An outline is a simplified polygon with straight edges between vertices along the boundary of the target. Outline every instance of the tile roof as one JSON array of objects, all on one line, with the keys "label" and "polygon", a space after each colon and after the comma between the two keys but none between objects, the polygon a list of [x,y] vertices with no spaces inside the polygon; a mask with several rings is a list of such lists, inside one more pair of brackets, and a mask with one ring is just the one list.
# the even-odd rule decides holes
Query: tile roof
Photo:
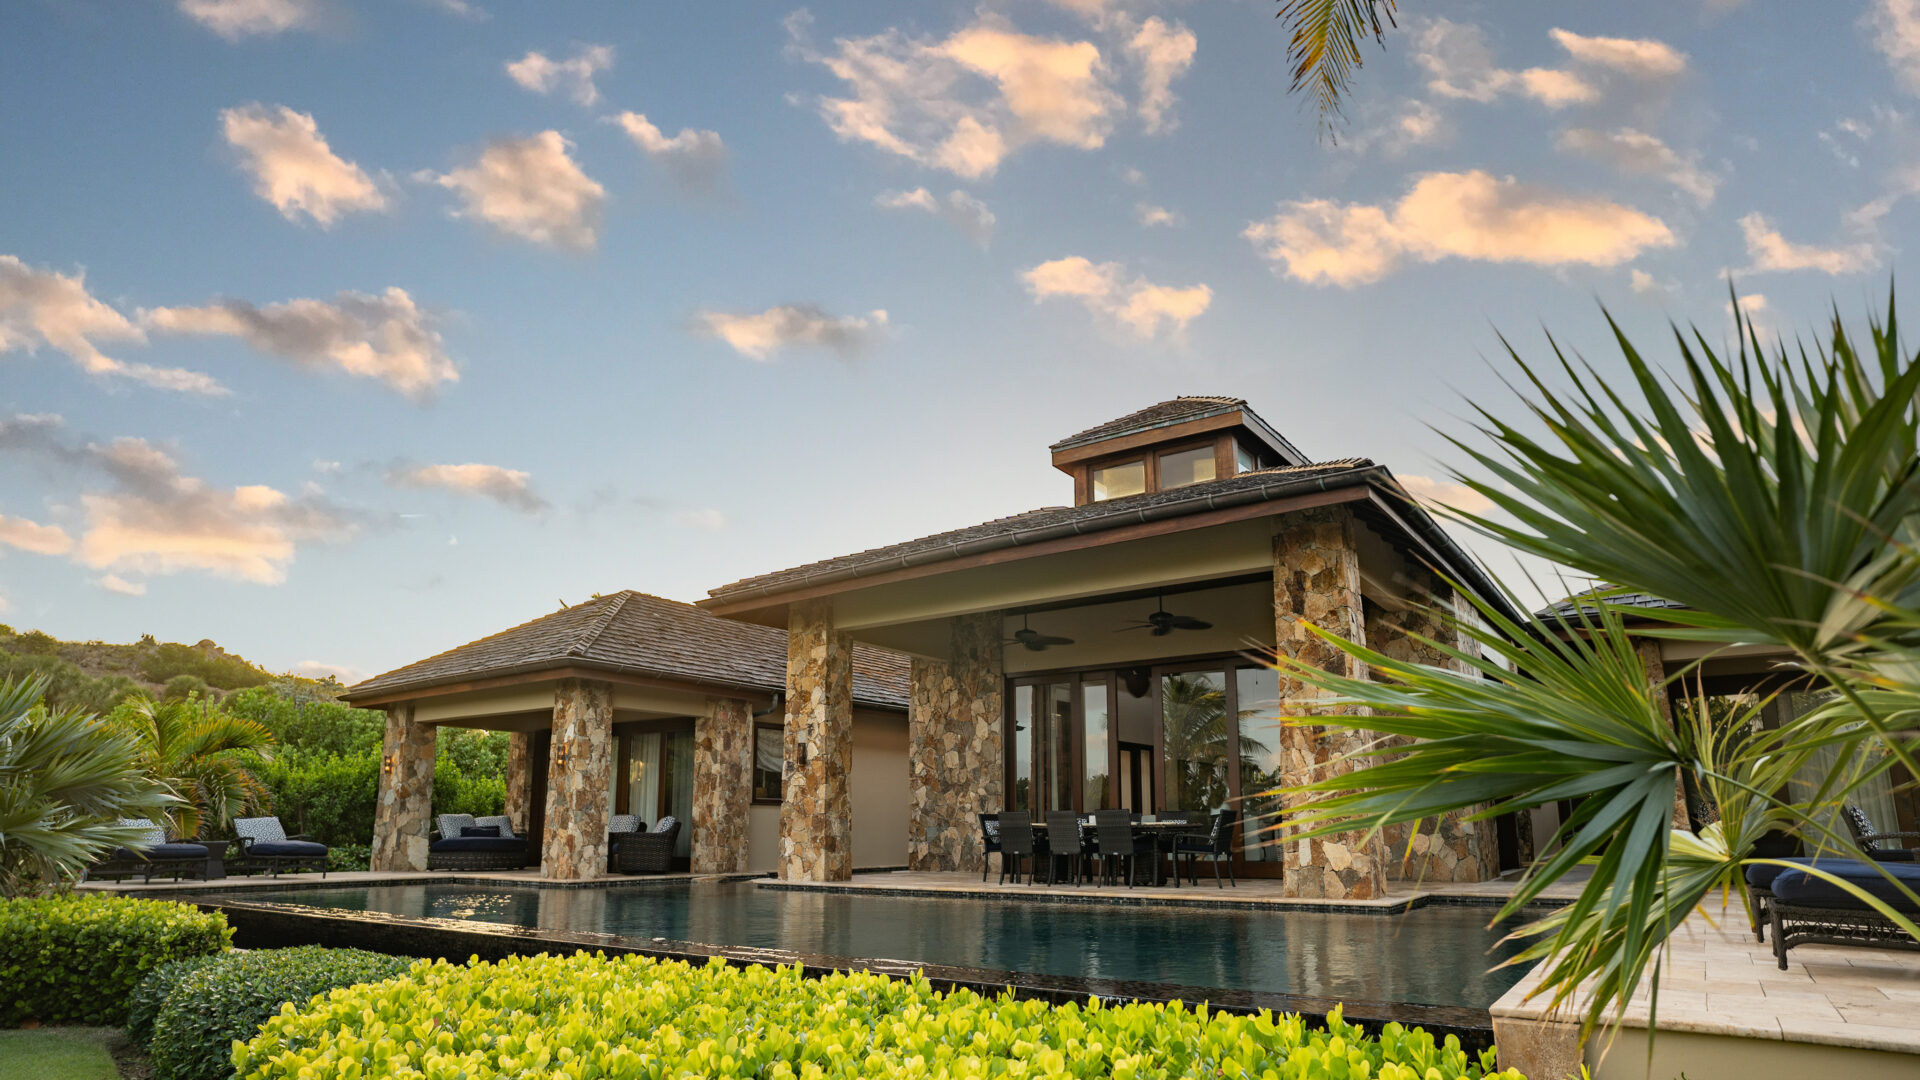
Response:
[{"label": "tile roof", "polygon": [[[1535,614],[1535,618],[1561,620],[1571,618],[1579,614],[1592,615],[1597,613],[1597,607],[1582,600],[1605,590],[1607,586],[1600,587],[1575,597],[1569,597],[1539,610]],[[1642,592],[1633,592],[1605,598],[1610,607],[1669,608],[1684,608],[1686,605]]]},{"label": "tile roof", "polygon": [[967,527],[744,579],[708,591],[714,602],[829,580],[849,578],[880,570],[952,559],[982,551],[1031,543],[1058,535],[1095,532],[1145,521],[1176,517],[1229,505],[1364,483],[1387,472],[1367,459],[1351,458],[1310,465],[1269,468],[1178,488],[1073,506],[1047,507]]},{"label": "tile roof", "polygon": [[[358,683],[346,691],[349,700],[484,678],[572,666],[657,678],[773,692],[784,689],[788,638],[783,630],[722,619],[691,605],[627,589],[590,600]],[[906,655],[856,643],[853,656],[853,698],[857,705],[905,709],[909,662]]]},{"label": "tile roof", "polygon": [[1183,396],[1156,404],[1075,434],[1051,445],[1049,450],[1056,451],[1138,432],[1217,415],[1246,407],[1245,399],[1214,396]]}]

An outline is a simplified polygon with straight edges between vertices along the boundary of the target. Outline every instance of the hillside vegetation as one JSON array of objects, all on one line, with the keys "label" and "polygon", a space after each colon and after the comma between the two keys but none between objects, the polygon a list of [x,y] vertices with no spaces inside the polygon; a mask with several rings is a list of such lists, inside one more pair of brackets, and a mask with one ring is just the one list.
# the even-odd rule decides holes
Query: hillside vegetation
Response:
[{"label": "hillside vegetation", "polygon": [[0,624],[0,678],[42,677],[48,679],[47,704],[103,714],[131,696],[143,695],[164,701],[196,695],[216,700],[235,690],[283,682],[282,693],[315,700],[333,700],[341,688],[338,683],[275,675],[207,639],[192,645],[159,642],[150,634],[131,644],[62,641],[36,629],[18,633],[11,627]]}]

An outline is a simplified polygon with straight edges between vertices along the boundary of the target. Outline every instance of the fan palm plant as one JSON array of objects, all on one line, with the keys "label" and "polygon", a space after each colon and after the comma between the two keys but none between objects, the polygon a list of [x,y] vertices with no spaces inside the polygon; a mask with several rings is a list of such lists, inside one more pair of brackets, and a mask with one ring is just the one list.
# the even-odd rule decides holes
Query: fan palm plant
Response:
[{"label": "fan palm plant", "polygon": [[176,801],[165,788],[152,782],[133,762],[136,751],[132,740],[91,716],[72,710],[49,711],[41,705],[45,680],[0,681],[0,895],[11,897],[33,892],[46,883],[74,879],[98,854],[139,840],[142,830],[118,824],[118,819],[162,817]]},{"label": "fan palm plant", "polygon": [[269,730],[257,723],[205,705],[200,699],[159,703],[144,699],[128,703],[114,714],[119,727],[134,740],[136,763],[148,776],[175,792],[181,800],[168,815],[169,833],[189,839],[209,828],[225,828],[233,818],[267,807],[271,794],[253,770],[271,756],[276,741]]},{"label": "fan palm plant", "polygon": [[[1718,887],[1733,890],[1768,830],[1792,831],[1817,848],[1848,847],[1824,824],[1833,806],[1898,762],[1920,776],[1920,561],[1912,542],[1920,520],[1920,365],[1901,353],[1893,301],[1860,344],[1835,317],[1826,344],[1812,352],[1768,351],[1745,321],[1736,355],[1725,360],[1698,334],[1677,334],[1683,378],[1669,383],[1612,327],[1641,404],[1554,348],[1570,392],[1559,392],[1509,347],[1530,392],[1526,407],[1542,438],[1481,411],[1489,451],[1455,443],[1483,472],[1454,477],[1506,513],[1504,519],[1455,511],[1453,517],[1510,546],[1613,584],[1585,595],[1566,618],[1513,620],[1479,599],[1479,620],[1453,620],[1466,648],[1426,642],[1462,666],[1462,673],[1395,660],[1329,634],[1331,643],[1366,662],[1380,682],[1346,679],[1282,658],[1285,673],[1372,714],[1314,717],[1311,722],[1416,738],[1379,762],[1305,789],[1318,800],[1294,822],[1314,835],[1474,811],[1480,818],[1573,798],[1578,807],[1561,828],[1559,852],[1533,866],[1501,915],[1510,915],[1583,861],[1595,869],[1577,902],[1521,931],[1536,940],[1520,959],[1547,961],[1546,987],[1560,1002],[1591,979],[1584,1019],[1589,1028],[1624,1004],[1654,963],[1661,941]],[[1636,636],[1682,638],[1718,647],[1769,645],[1791,657],[1783,670],[1798,689],[1832,695],[1832,703],[1770,731],[1755,723],[1761,703],[1719,718],[1699,693],[1670,721],[1667,692],[1689,669],[1651,686],[1636,651]],[[1721,817],[1697,834],[1670,828],[1675,791],[1690,777]],[[1920,928],[1860,890],[1838,882],[1917,937]],[[1788,781],[1834,762],[1802,798]],[[1639,592],[1682,606],[1617,605],[1614,601]]]},{"label": "fan palm plant", "polygon": [[1350,88],[1353,72],[1362,65],[1362,40],[1370,34],[1378,43],[1383,41],[1386,28],[1393,25],[1397,0],[1279,0],[1281,8],[1277,15],[1289,32],[1288,59],[1291,69],[1291,92],[1307,92],[1316,109],[1323,136],[1330,136],[1341,114],[1342,99]]}]

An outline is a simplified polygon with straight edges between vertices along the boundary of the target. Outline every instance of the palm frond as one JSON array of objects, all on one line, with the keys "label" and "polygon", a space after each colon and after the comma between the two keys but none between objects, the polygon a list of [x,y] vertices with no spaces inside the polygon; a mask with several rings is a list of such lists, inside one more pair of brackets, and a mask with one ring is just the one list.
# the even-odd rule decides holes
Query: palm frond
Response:
[{"label": "palm frond", "polygon": [[1362,66],[1361,42],[1369,32],[1377,42],[1383,42],[1386,28],[1394,25],[1396,0],[1280,0],[1281,8],[1277,15],[1289,31],[1288,60],[1291,67],[1291,93],[1306,92],[1312,101],[1319,120],[1322,136],[1330,139],[1342,114],[1342,102],[1351,86],[1354,70]]}]

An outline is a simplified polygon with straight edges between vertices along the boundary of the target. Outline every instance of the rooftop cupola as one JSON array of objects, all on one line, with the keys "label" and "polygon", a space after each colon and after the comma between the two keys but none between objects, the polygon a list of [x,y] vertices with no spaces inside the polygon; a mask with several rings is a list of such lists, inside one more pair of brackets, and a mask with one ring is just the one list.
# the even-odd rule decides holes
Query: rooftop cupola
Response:
[{"label": "rooftop cupola", "polygon": [[1053,466],[1074,477],[1076,505],[1189,486],[1275,466],[1311,464],[1302,453],[1247,406],[1244,398],[1208,397],[1177,397],[1079,432],[1050,446]]}]

